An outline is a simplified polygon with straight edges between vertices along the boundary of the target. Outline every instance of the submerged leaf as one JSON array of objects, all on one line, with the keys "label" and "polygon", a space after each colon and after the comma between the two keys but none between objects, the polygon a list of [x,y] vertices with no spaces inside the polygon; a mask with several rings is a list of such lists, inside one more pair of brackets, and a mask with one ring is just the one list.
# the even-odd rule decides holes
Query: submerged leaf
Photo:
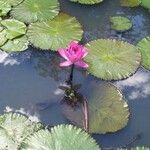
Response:
[{"label": "submerged leaf", "polygon": [[1,116],[0,117],[0,149],[14,150],[18,150],[18,148],[24,139],[28,137],[30,135],[37,131],[43,127],[42,124],[38,123],[31,122],[28,118],[23,115],[16,113],[7,113]]},{"label": "submerged leaf", "polygon": [[89,53],[85,59],[89,64],[89,66],[88,71],[93,75],[99,78],[106,80],[117,80],[126,78],[135,73],[139,66],[141,61],[141,55],[139,50],[133,45],[129,44],[129,43],[113,39],[114,40],[108,39],[100,39],[93,41],[86,45],[86,46],[89,51]]},{"label": "submerged leaf", "polygon": [[65,48],[70,42],[71,41],[75,40],[79,40],[83,37],[82,36],[83,31],[82,31],[80,23],[76,20],[76,18],[63,13],[60,13],[57,17],[52,20],[44,22],[40,22],[34,23],[30,25],[27,33],[29,40],[35,47],[40,48],[45,50],[49,50],[49,49],[53,50],[57,50],[57,49],[62,47]]},{"label": "submerged leaf", "polygon": [[7,14],[11,9],[11,5],[10,5],[6,3],[5,2],[5,1],[0,0],[0,16],[6,16]]},{"label": "submerged leaf", "polygon": [[140,5],[141,1],[142,0],[120,0],[121,6],[128,7],[135,7]]},{"label": "submerged leaf", "polygon": [[142,54],[142,64],[146,69],[150,70],[150,37],[147,37],[143,39],[138,43],[138,46]]},{"label": "submerged leaf", "polygon": [[[127,103],[124,100],[124,98],[121,93],[116,87],[109,83],[99,83],[101,84],[96,84],[96,87],[89,85],[91,89],[85,89],[90,91],[86,91],[88,94],[88,98],[87,96],[88,101],[89,119],[89,132],[92,133],[100,133],[115,132],[123,128],[127,125],[128,122],[129,112]],[[79,107],[74,109],[74,108],[66,104],[62,105],[64,113],[65,114],[67,118],[80,127],[83,127],[83,117],[82,106]]]},{"label": "submerged leaf", "polygon": [[1,23],[6,29],[7,33],[6,37],[9,39],[13,39],[17,37],[25,34],[26,32],[26,25],[24,23],[14,19],[9,19],[5,20],[2,20]]},{"label": "submerged leaf", "polygon": [[76,2],[83,4],[89,4],[90,5],[99,3],[103,1],[104,0],[71,0],[69,1]]},{"label": "submerged leaf", "polygon": [[9,41],[5,43],[1,48],[3,50],[7,52],[14,52],[23,51],[27,49],[28,48],[28,44],[29,44],[26,36],[21,36],[23,37],[16,38],[12,40],[7,40]]},{"label": "submerged leaf", "polygon": [[59,4],[58,0],[43,0],[45,1],[37,0],[24,0],[21,4],[13,8],[12,13],[11,13],[13,17],[21,21],[28,23],[39,21],[46,21],[52,19],[58,14],[59,10]]},{"label": "submerged leaf", "polygon": [[51,129],[51,133],[47,130],[41,130],[29,137],[23,144],[22,149],[25,150],[42,150],[40,149],[47,150],[86,150],[100,150],[99,146],[98,146],[93,138],[84,131],[71,125],[60,125]]},{"label": "submerged leaf", "polygon": [[114,17],[110,17],[111,27],[112,29],[117,31],[122,32],[126,31],[132,28],[132,23],[128,18],[120,16],[116,16]]}]

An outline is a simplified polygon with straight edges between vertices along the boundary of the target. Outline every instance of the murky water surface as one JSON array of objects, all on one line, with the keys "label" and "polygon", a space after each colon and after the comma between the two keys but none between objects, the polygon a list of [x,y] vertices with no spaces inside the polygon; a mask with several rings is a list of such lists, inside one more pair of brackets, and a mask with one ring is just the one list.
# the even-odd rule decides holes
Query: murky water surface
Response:
[{"label": "murky water surface", "polygon": [[[58,65],[61,60],[56,54],[49,52],[42,52],[30,47],[27,51],[17,54],[13,54],[9,55],[4,52],[0,52],[0,113],[4,113],[2,111],[11,109],[19,111],[24,111],[30,115],[36,116],[35,119],[39,118],[41,120],[46,124],[54,125],[68,122],[62,113],[60,107],[60,102],[64,94],[58,87],[64,84],[65,80],[67,80],[70,72],[69,68],[64,70],[58,67]],[[119,4],[119,0],[105,0],[105,2],[99,5],[91,6],[85,6],[68,2],[67,0],[60,0],[62,11],[77,17],[77,18],[83,26],[84,32],[83,41],[84,43],[99,38],[118,38],[129,42],[135,44],[144,37],[150,34],[150,13],[146,10],[142,8],[122,8]],[[137,145],[141,145],[150,146],[150,121],[149,117],[150,111],[150,72],[140,67],[136,74],[126,80],[115,82],[113,83],[121,89],[129,105],[130,111],[131,113],[130,120],[127,127],[120,131],[112,134],[100,135],[93,135],[101,146],[106,147],[112,146],[117,147],[124,145],[131,139],[138,134],[141,134],[141,139],[134,144]],[[132,20],[134,25],[132,30],[121,35],[110,29],[109,20],[109,16],[120,15],[129,17]],[[81,91],[83,95],[88,95],[89,91],[84,89],[90,83],[97,83],[98,80],[91,76],[80,70],[75,70],[74,79],[74,84],[81,84]]]}]

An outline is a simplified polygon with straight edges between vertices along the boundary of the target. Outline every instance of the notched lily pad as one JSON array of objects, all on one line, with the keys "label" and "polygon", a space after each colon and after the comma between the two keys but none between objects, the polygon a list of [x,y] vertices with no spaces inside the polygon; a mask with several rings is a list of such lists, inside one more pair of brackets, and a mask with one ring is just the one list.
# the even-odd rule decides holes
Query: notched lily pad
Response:
[{"label": "notched lily pad", "polygon": [[142,64],[146,69],[150,70],[150,37],[147,37],[143,39],[138,43],[138,46],[142,54]]},{"label": "notched lily pad", "polygon": [[51,133],[47,130],[41,130],[29,137],[23,144],[23,150],[39,150],[43,149],[48,150],[54,150],[58,149],[63,150],[100,150],[99,146],[98,146],[93,138],[84,131],[71,125],[60,125],[51,129]]},{"label": "notched lily pad", "polygon": [[135,72],[138,68],[140,66],[141,58],[141,54],[137,47],[126,42],[121,41],[113,39],[100,39],[93,41],[86,45],[87,48],[89,52],[88,57],[87,55],[85,59],[89,65],[88,71],[93,75],[99,78],[106,80],[117,80],[126,78],[135,73]]},{"label": "notched lily pad", "polygon": [[[88,101],[89,115],[89,132],[92,133],[96,133],[103,134],[109,132],[115,132],[123,128],[127,125],[128,122],[129,112],[127,103],[124,100],[124,98],[121,93],[116,87],[109,83],[100,83],[102,84],[97,84],[96,87],[91,87],[89,92],[89,96],[87,97]],[[63,111],[67,118],[80,127],[83,127],[83,115],[82,106],[78,107],[74,109],[74,108],[66,104],[63,104]]]},{"label": "notched lily pad", "polygon": [[56,50],[59,48],[63,47],[67,47],[68,43],[73,40],[81,40],[83,31],[82,30],[80,23],[76,20],[76,18],[63,13],[60,13],[59,15],[52,20],[44,22],[40,22],[34,23],[30,25],[27,34],[28,38],[31,43],[34,46],[41,49],[46,50]]},{"label": "notched lily pad", "polygon": [[1,23],[6,29],[7,33],[6,37],[11,40],[17,37],[25,34],[26,32],[27,27],[26,26],[24,23],[14,19],[9,19],[5,20],[2,20]]},{"label": "notched lily pad", "polygon": [[123,32],[128,30],[132,28],[132,23],[128,18],[120,16],[113,16],[115,17],[110,17],[111,27],[112,29],[118,31],[119,32]]},{"label": "notched lily pad", "polygon": [[14,52],[23,51],[27,49],[28,47],[29,42],[28,41],[26,36],[21,36],[23,37],[16,38],[12,40],[8,40],[1,48],[3,50],[7,52]]},{"label": "notched lily pad", "polygon": [[35,123],[30,121],[26,116],[16,113],[7,113],[1,116],[0,117],[0,149],[14,150],[18,150],[19,147],[23,140],[33,133],[38,131],[39,129],[43,128],[43,125],[40,123]]},{"label": "notched lily pad", "polygon": [[90,5],[99,3],[103,1],[104,0],[69,0],[72,2],[77,2],[82,4],[86,4]]},{"label": "notched lily pad", "polygon": [[135,7],[140,5],[141,1],[142,0],[120,0],[121,6],[126,7]]},{"label": "notched lily pad", "polygon": [[13,8],[13,9],[11,13],[14,18],[21,21],[28,23],[40,21],[46,21],[54,18],[59,12],[59,4],[58,0],[43,0],[45,1],[37,0],[24,0],[21,4]]}]

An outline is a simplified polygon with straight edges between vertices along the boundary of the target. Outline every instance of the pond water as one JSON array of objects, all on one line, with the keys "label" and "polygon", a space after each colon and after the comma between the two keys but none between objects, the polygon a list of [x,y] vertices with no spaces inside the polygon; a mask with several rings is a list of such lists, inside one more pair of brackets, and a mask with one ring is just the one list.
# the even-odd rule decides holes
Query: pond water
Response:
[{"label": "pond water", "polygon": [[[27,51],[17,54],[7,54],[4,52],[0,51],[0,113],[11,110],[25,112],[29,115],[33,115],[35,119],[39,118],[43,122],[52,126],[57,124],[66,123],[70,123],[64,116],[60,107],[60,101],[62,100],[64,93],[58,87],[64,84],[69,76],[70,68],[62,69],[58,67],[61,58],[59,58],[55,53],[43,51],[43,52],[31,47]],[[144,37],[150,34],[150,15],[148,11],[142,8],[122,8],[119,4],[119,0],[105,0],[102,4],[90,6],[85,6],[73,3],[66,0],[60,0],[62,11],[74,16],[78,19],[83,26],[84,31],[83,42],[84,43],[97,38],[118,38],[129,42],[135,44]],[[102,135],[92,135],[102,147],[118,147],[126,144],[134,137],[140,133],[141,137],[133,146],[138,145],[150,146],[150,121],[149,117],[150,111],[149,107],[150,105],[150,72],[143,69],[144,68],[139,68],[135,75],[125,80],[113,82],[117,87],[121,89],[129,105],[131,115],[128,125],[122,130],[115,133]],[[133,22],[134,25],[132,30],[120,35],[110,29],[109,20],[109,16],[120,15],[129,17]],[[84,71],[76,69],[74,72],[74,84],[81,84],[80,92],[84,95],[88,97],[90,89],[90,84],[96,84],[99,80],[90,75],[87,75]],[[88,90],[84,87],[88,86]]]}]

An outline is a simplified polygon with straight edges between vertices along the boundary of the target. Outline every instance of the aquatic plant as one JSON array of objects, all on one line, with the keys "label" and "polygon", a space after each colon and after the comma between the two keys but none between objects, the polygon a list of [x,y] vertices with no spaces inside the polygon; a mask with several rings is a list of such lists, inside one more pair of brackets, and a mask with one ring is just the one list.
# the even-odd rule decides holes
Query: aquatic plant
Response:
[{"label": "aquatic plant", "polygon": [[87,56],[88,52],[86,48],[83,46],[79,44],[78,43],[77,41],[73,41],[69,44],[68,48],[64,49],[63,48],[59,49],[58,50],[59,54],[65,59],[67,60],[59,65],[62,67],[67,67],[65,66],[75,65],[82,68],[88,68],[88,64],[83,61],[83,58]]},{"label": "aquatic plant", "polygon": [[121,6],[128,7],[135,7],[140,5],[141,4],[141,0],[120,0]]},{"label": "aquatic plant", "polygon": [[104,1],[102,0],[69,0],[72,2],[77,2],[83,4],[91,5],[96,4]]}]

